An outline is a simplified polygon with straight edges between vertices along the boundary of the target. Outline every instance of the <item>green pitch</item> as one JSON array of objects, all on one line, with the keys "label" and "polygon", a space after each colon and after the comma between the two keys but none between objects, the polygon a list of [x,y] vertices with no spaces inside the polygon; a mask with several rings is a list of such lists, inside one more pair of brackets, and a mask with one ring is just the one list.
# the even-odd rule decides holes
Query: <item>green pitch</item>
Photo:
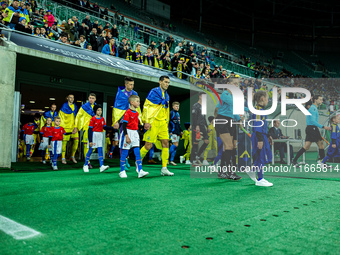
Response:
[{"label": "green pitch", "polygon": [[139,180],[133,166],[127,173],[128,179],[119,179],[118,160],[106,160],[107,164],[114,166],[104,173],[99,173],[97,162],[92,163],[96,167],[86,174],[81,169],[82,164],[63,166],[55,172],[40,163],[15,163],[14,168],[18,172],[0,171],[0,214],[42,233],[41,236],[24,240],[18,240],[0,231],[0,254],[246,254],[337,254],[340,249],[340,222],[339,217],[340,203],[340,179],[314,178],[308,179],[279,177],[269,174],[264,176],[274,184],[272,188],[256,187],[246,174],[241,174],[244,178],[237,182],[212,178],[190,178],[190,171],[188,166],[168,167],[176,175],[172,177],[161,177],[159,165],[146,165],[143,169],[150,172],[150,176]]}]

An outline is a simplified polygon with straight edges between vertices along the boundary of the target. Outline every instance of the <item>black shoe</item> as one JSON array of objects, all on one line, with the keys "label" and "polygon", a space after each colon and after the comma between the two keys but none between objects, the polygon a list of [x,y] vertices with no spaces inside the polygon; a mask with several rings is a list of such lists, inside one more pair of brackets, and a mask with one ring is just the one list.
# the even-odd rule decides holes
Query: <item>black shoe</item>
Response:
[{"label": "black shoe", "polygon": [[242,177],[237,175],[233,172],[232,172],[228,175],[228,179],[234,180],[238,180],[242,179]]},{"label": "black shoe", "polygon": [[287,164],[287,162],[286,162],[282,159],[280,162],[280,164]]},{"label": "black shoe", "polygon": [[292,165],[295,167],[300,167],[299,163],[295,161],[292,161]]},{"label": "black shoe", "polygon": [[219,171],[218,174],[218,178],[223,179],[229,179],[226,173],[221,171]]}]

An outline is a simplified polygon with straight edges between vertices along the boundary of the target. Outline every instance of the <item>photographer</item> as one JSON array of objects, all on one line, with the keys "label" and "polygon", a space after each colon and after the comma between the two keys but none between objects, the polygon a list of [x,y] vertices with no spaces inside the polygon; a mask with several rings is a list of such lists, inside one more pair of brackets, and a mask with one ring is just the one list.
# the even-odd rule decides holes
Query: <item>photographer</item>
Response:
[{"label": "photographer", "polygon": [[119,57],[122,58],[129,60],[130,60],[131,50],[130,43],[127,39],[127,38],[124,37],[121,42],[119,47],[118,48]]}]

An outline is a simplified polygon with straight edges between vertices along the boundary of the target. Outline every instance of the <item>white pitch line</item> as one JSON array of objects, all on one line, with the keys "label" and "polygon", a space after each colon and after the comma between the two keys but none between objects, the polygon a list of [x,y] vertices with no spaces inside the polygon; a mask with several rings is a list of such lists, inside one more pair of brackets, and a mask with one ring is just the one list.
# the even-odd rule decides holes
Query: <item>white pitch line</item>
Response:
[{"label": "white pitch line", "polygon": [[41,233],[21,224],[14,221],[1,215],[0,216],[0,230],[11,236],[17,240],[20,240],[34,237],[41,234]]}]

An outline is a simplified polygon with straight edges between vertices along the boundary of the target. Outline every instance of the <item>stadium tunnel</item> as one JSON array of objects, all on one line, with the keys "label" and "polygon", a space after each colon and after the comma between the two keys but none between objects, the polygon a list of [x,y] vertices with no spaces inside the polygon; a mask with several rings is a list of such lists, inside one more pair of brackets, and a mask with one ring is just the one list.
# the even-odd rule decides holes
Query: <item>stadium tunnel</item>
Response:
[{"label": "stadium tunnel", "polygon": [[[92,92],[97,94],[97,103],[102,104],[104,108],[103,113],[108,125],[112,125],[112,110],[117,90],[119,86],[124,86],[124,77],[129,76],[133,78],[135,82],[135,89],[138,93],[141,99],[141,106],[142,106],[149,91],[158,85],[159,76],[151,76],[135,72],[118,70],[113,67],[107,67],[81,60],[27,48],[28,47],[21,47],[9,42],[7,49],[4,47],[0,47],[0,55],[4,61],[1,61],[1,69],[8,74],[2,77],[2,83],[10,86],[3,86],[3,92],[1,97],[7,106],[11,106],[2,112],[1,126],[6,126],[6,123],[13,123],[13,125],[7,126],[1,136],[2,141],[9,145],[2,149],[0,163],[0,167],[10,167],[12,162],[17,162],[18,140],[18,132],[21,125],[27,123],[28,119],[36,113],[43,114],[54,102],[57,106],[57,112],[65,101],[69,92],[74,93],[75,97],[75,104],[79,107],[87,101],[88,94]],[[174,101],[179,101],[184,109],[189,107],[190,102],[189,97],[190,93],[189,84],[178,83],[177,78],[171,77],[168,91],[170,96],[170,104]],[[182,118],[182,124],[184,129],[184,122],[190,120],[190,114],[183,111]],[[15,75],[15,79],[11,78]]]}]

